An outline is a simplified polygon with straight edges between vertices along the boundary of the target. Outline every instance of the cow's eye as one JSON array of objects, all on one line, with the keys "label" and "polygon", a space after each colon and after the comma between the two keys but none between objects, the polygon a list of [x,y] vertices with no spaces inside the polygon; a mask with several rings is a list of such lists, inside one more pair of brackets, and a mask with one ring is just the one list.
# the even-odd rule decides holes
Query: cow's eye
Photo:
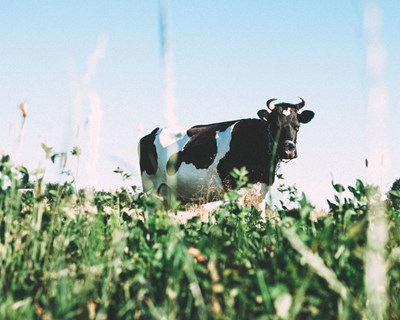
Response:
[{"label": "cow's eye", "polygon": [[299,131],[300,125],[295,125],[294,128],[296,131]]}]

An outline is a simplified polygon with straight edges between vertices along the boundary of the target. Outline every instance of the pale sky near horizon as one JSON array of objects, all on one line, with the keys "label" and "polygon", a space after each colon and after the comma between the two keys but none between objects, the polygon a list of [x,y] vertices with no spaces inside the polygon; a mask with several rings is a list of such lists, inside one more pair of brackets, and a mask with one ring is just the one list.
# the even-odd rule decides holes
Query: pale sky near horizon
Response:
[{"label": "pale sky near horizon", "polygon": [[[296,103],[301,95],[307,102],[306,108],[316,112],[314,120],[300,129],[298,140],[299,158],[281,165],[287,184],[294,184],[319,207],[334,196],[331,181],[353,186],[356,179],[371,180],[387,189],[400,175],[399,157],[400,81],[400,0],[375,1],[214,1],[165,1],[168,14],[168,45],[172,58],[170,84],[165,86],[164,65],[161,51],[159,5],[158,0],[144,1],[85,1],[0,1],[0,153],[10,153],[16,161],[32,169],[45,164],[41,143],[53,147],[55,151],[67,151],[77,144],[82,147],[78,178],[80,185],[88,184],[107,189],[121,185],[121,179],[112,171],[119,165],[133,174],[133,184],[140,184],[137,154],[137,144],[140,137],[155,128],[166,126],[164,88],[173,88],[176,123],[189,126],[236,119],[257,117],[257,112],[271,98]],[[372,158],[371,141],[375,142],[377,153],[384,155],[372,178],[365,166],[365,158]],[[20,140],[21,113],[17,106],[25,101],[28,113]],[[55,165],[46,164],[48,179],[54,179]],[[75,159],[69,158],[70,166],[75,167]]]}]

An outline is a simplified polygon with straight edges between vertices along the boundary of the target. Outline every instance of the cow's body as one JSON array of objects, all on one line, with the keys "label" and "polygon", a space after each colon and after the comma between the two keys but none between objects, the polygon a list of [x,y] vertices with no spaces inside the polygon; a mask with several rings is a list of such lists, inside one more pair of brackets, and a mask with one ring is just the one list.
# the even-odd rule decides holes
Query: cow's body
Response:
[{"label": "cow's body", "polygon": [[[269,175],[271,166],[277,165],[271,159],[270,145],[273,141],[269,141],[268,129],[258,118],[241,120],[198,126],[190,128],[173,128],[157,129],[143,139],[140,144],[141,154],[151,154],[155,161],[150,161],[142,157],[141,162],[143,188],[145,191],[154,190],[162,193],[165,186],[175,189],[178,199],[185,201],[210,201],[218,199],[223,191],[234,186],[234,182],[230,174],[234,168],[246,167],[249,173],[249,182],[256,183],[272,184],[274,175]],[[274,173],[274,168],[270,171]]]},{"label": "cow's body", "polygon": [[[268,186],[272,185],[274,180],[276,164],[283,158],[289,159],[297,156],[295,145],[299,122],[307,122],[311,120],[313,113],[301,121],[297,113],[298,105],[283,104],[272,106],[271,99],[267,104],[271,110],[276,109],[270,113],[265,110],[260,110],[258,114],[261,119],[247,119],[196,126],[189,128],[158,128],[148,135],[142,138],[139,145],[140,163],[143,187],[144,191],[153,191],[163,194],[167,191],[172,191],[182,201],[207,202],[219,199],[224,191],[235,186],[235,182],[230,174],[234,168],[247,168],[249,182],[254,185],[261,198],[265,198]],[[287,123],[291,124],[292,137],[288,131]]]}]

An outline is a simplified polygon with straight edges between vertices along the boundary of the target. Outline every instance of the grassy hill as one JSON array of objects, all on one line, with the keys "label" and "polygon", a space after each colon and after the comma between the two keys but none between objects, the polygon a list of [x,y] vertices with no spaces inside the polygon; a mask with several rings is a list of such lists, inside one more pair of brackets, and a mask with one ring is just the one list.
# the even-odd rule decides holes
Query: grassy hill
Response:
[{"label": "grassy hill", "polygon": [[175,216],[178,204],[171,210],[166,210],[163,200],[137,192],[135,187],[114,192],[76,190],[73,181],[58,185],[44,183],[40,177],[33,182],[28,171],[22,167],[14,167],[9,157],[5,156],[0,161],[0,319],[160,319],[357,319],[384,315],[389,319],[400,319],[400,224],[399,191],[393,189],[388,200],[382,200],[377,189],[360,181],[349,187],[333,184],[337,196],[329,200],[330,212],[317,215],[305,194],[298,195],[293,188],[289,188],[291,209],[283,201],[279,207],[269,209],[267,221],[262,221],[259,212],[253,208],[242,207],[238,202],[238,195],[235,189],[225,195],[223,205],[203,220],[196,216],[185,223],[177,223]]}]

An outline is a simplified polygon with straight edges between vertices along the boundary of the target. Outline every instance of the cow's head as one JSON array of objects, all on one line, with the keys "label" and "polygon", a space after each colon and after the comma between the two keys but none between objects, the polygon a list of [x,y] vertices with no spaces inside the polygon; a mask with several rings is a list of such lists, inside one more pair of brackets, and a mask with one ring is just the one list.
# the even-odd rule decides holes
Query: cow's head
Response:
[{"label": "cow's head", "polygon": [[300,96],[301,102],[297,104],[281,103],[276,104],[273,102],[277,99],[269,99],[266,104],[270,112],[264,109],[258,111],[258,115],[262,121],[270,125],[270,134],[272,138],[277,144],[277,154],[280,159],[292,159],[297,157],[297,148],[296,150],[297,134],[301,123],[308,123],[314,118],[314,112],[306,110],[300,113],[299,110],[303,108],[305,104],[305,102]]}]

